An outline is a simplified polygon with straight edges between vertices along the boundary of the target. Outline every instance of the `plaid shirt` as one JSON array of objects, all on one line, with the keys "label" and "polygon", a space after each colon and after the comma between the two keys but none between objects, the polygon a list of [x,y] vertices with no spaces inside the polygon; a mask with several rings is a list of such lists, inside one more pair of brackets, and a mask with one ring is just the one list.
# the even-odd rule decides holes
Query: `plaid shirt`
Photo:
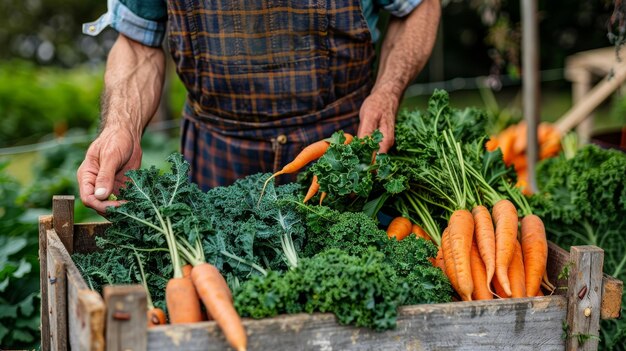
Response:
[{"label": "plaid shirt", "polygon": [[[161,45],[166,33],[166,26],[165,22],[167,9],[165,0],[108,0],[108,11],[95,21],[83,24],[83,33],[94,36],[98,34],[108,26],[134,40],[151,47],[157,47]],[[372,39],[376,42],[380,36],[380,32],[376,27],[379,9],[384,9],[394,16],[399,17],[404,17],[420,4],[423,0],[361,0],[362,11],[372,35]]]},{"label": "plaid shirt", "polygon": [[[372,34],[363,14],[362,0],[304,1],[279,0],[255,0],[207,1],[203,0],[167,0],[168,41],[177,72],[188,93],[183,115],[181,150],[192,167],[191,179],[204,189],[230,184],[246,175],[259,172],[274,172],[292,160],[307,145],[330,136],[333,132],[341,130],[355,135],[359,120],[359,108],[373,85],[372,68],[374,57]],[[158,31],[125,31],[132,39],[151,45],[160,43]],[[129,9],[112,1],[113,14],[123,14]],[[120,24],[131,23],[130,16],[116,22],[114,15],[104,20]],[[387,6],[397,6],[400,15],[408,8],[390,0]],[[293,176],[280,177],[279,181],[295,180]],[[97,24],[92,25],[95,32],[99,29]]]}]

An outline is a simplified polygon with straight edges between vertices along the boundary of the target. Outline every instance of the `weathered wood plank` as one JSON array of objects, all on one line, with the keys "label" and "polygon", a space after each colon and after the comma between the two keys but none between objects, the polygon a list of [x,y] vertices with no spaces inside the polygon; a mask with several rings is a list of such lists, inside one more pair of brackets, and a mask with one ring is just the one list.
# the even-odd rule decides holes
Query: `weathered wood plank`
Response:
[{"label": "weathered wood plank", "polygon": [[48,302],[48,284],[47,286],[48,279],[47,272],[47,231],[52,229],[52,215],[39,216],[39,254],[40,276],[41,300],[41,309],[40,313],[41,321],[41,351],[50,351],[50,330]]},{"label": "weathered wood plank", "polygon": [[73,239],[74,245],[74,253],[89,253],[100,250],[98,249],[95,238],[98,237],[104,236],[106,230],[111,224],[107,222],[100,222],[96,223],[82,223],[74,225],[74,235]]},{"label": "weathered wood plank", "polygon": [[[363,328],[337,325],[333,314],[312,314],[285,315],[261,320],[244,319],[248,340],[248,350],[461,350],[504,350],[514,348],[520,350],[564,350],[561,326],[566,317],[566,299],[562,296],[451,303],[445,304],[407,306],[401,309],[396,329],[382,333]],[[172,325],[149,328],[148,333],[148,350],[155,351],[179,349],[189,351],[224,350],[229,349],[221,332],[214,321],[187,325]]]},{"label": "weathered wood plank", "polygon": [[108,306],[106,314],[106,351],[146,350],[147,338],[147,299],[145,289],[140,285],[117,285],[115,286],[104,286],[103,291],[106,306]]},{"label": "weathered wood plank", "polygon": [[67,290],[65,269],[65,265],[60,253],[56,247],[49,247],[47,254],[47,297],[49,309],[49,334],[50,336],[49,343],[51,350],[67,350],[67,301]]},{"label": "weathered wood plank", "polygon": [[[548,246],[549,250],[547,271],[550,282],[556,286],[557,288],[554,294],[562,295],[566,294],[568,285],[567,274],[564,274],[560,280],[558,277],[565,268],[572,265],[570,257],[570,253],[566,251],[554,243],[549,241]],[[620,317],[623,291],[623,282],[604,273],[602,275],[602,284],[601,319],[614,319]]]},{"label": "weathered wood plank", "polygon": [[70,195],[55,195],[53,198],[52,208],[53,214],[53,223],[54,229],[69,253],[73,254],[73,237],[74,215],[74,196]]},{"label": "weathered wood plank", "polygon": [[549,241],[548,244],[548,258],[547,273],[549,280],[556,288],[553,294],[566,295],[568,283],[567,275],[563,275],[559,280],[559,276],[570,263],[570,253],[560,247],[554,243]]},{"label": "weathered wood plank", "polygon": [[617,279],[604,274],[602,288],[601,315],[601,319],[613,319],[620,318],[623,290],[623,281]]},{"label": "weathered wood plank", "polygon": [[567,316],[567,350],[597,350],[599,337],[600,310],[602,287],[603,249],[593,246],[573,246],[570,252],[572,265],[569,273],[567,297],[568,301]]},{"label": "weathered wood plank", "polygon": [[73,350],[77,350],[100,351],[104,350],[104,314],[105,306],[103,301],[99,294],[90,290],[72,260],[70,255],[54,230],[47,231],[48,241],[48,248],[56,248],[59,252],[65,266],[67,283],[67,306],[69,346]]}]

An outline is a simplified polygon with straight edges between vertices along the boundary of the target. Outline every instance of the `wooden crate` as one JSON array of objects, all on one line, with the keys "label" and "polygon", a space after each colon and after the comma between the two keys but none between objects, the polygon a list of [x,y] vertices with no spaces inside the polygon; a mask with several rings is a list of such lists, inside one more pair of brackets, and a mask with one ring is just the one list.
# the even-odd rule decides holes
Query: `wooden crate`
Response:
[{"label": "wooden crate", "polygon": [[[396,329],[384,332],[339,325],[332,314],[307,314],[287,315],[261,320],[244,319],[250,350],[503,350],[512,348],[526,350],[596,350],[598,338],[580,338],[584,335],[598,336],[600,319],[619,318],[623,283],[602,273],[603,251],[595,246],[572,247],[569,253],[550,242],[548,273],[550,280],[559,288],[553,296],[528,298],[406,306],[401,308]],[[108,223],[73,224],[74,197],[56,196],[53,202],[53,214],[40,217],[39,223],[42,302],[42,350],[117,350],[121,351],[154,350],[224,350],[229,348],[215,322],[146,328],[146,295],[140,285],[106,287],[103,296],[89,289],[70,256],[73,252],[88,253],[97,250],[94,237],[103,235]],[[569,279],[559,279],[559,274],[568,265],[570,270]]]}]

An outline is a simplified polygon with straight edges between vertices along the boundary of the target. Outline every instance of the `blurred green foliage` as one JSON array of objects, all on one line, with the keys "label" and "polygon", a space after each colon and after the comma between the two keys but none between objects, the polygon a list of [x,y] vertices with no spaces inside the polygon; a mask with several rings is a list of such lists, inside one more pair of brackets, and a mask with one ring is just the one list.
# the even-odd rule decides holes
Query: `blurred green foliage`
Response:
[{"label": "blurred green foliage", "polygon": [[55,0],[2,0],[0,4],[0,48],[0,59],[20,58],[41,64],[52,64],[67,67],[72,67],[83,62],[102,62],[116,35],[114,31],[108,30],[96,38],[86,36],[82,34],[82,23],[94,20],[107,11],[107,1]]},{"label": "blurred green foliage", "polygon": [[102,87],[102,69],[77,68],[70,70],[51,67],[38,67],[31,63],[23,61],[11,61],[0,63],[0,115],[2,119],[2,128],[0,128],[0,147],[10,146],[38,141],[43,137],[52,134],[63,135],[68,128],[88,128],[98,120],[99,112],[99,98]]},{"label": "blurred green foliage", "polygon": [[28,209],[15,205],[19,196],[20,186],[17,181],[5,173],[6,161],[0,165],[0,234],[0,289],[0,348],[31,348],[39,344],[39,302],[40,298],[39,285],[39,272],[38,251],[37,222],[29,218]]}]

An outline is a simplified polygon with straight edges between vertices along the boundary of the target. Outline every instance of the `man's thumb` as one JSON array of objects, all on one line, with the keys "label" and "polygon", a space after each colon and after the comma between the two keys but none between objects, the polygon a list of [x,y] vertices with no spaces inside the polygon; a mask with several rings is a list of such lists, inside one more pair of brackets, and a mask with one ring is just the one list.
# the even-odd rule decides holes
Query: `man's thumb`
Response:
[{"label": "man's thumb", "polygon": [[97,199],[102,200],[106,200],[111,193],[113,188],[115,173],[116,170],[114,165],[110,164],[102,164],[99,170],[96,180],[95,185],[95,189],[94,194]]}]

